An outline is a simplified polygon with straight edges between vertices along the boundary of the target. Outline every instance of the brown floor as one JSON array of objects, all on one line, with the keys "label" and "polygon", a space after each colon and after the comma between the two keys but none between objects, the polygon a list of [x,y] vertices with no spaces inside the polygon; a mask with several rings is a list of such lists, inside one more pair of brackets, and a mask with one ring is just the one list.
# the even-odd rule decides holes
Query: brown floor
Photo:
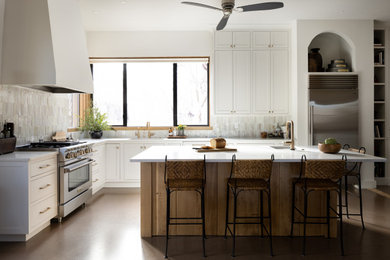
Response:
[{"label": "brown floor", "polygon": [[[88,204],[86,208],[78,210],[60,224],[54,223],[29,241],[25,243],[0,243],[0,259],[32,259],[36,260],[65,259],[89,259],[93,260],[130,259],[164,259],[163,253],[165,240],[162,236],[149,239],[141,239],[139,235],[139,196],[138,192],[122,193],[107,191],[103,194]],[[360,220],[356,218],[345,221],[345,257],[339,257],[339,243],[338,239],[309,238],[307,245],[307,257],[300,256],[301,244],[301,238],[274,238],[274,258],[269,257],[268,239],[241,237],[237,239],[237,259],[313,259],[317,260],[326,259],[390,259],[390,198],[372,191],[364,190],[364,207],[366,230],[362,231],[360,224]],[[170,259],[202,259],[201,252],[201,239],[197,237],[178,237],[170,239]],[[220,237],[209,237],[206,242],[207,259],[231,259],[231,239],[224,240]],[[353,210],[357,210],[358,200],[351,196]],[[378,190],[386,192],[390,192],[388,187]]]}]

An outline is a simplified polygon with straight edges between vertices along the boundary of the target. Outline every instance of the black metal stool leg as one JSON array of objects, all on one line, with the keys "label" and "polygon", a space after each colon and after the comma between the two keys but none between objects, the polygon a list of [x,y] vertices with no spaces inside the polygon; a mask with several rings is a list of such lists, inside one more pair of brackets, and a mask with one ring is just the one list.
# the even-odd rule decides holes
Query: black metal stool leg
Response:
[{"label": "black metal stool leg", "polygon": [[227,189],[226,202],[226,211],[225,226],[225,233],[224,237],[226,240],[227,236],[228,220],[229,208],[229,185],[227,185]]},{"label": "black metal stool leg", "polygon": [[361,182],[361,178],[360,174],[356,177],[358,177],[359,192],[359,196],[360,210],[360,214],[361,218],[362,228],[365,229],[365,227],[363,217],[363,213],[362,196]]},{"label": "black metal stool leg", "polygon": [[308,194],[306,190],[304,192],[304,225],[303,240],[303,244],[302,255],[304,256],[306,252],[306,229],[307,213],[307,208]]},{"label": "black metal stool leg", "polygon": [[236,225],[237,209],[237,197],[238,195],[236,190],[235,189],[233,193],[234,197],[234,205],[233,222],[233,242],[232,257],[235,257],[235,247],[236,231]]},{"label": "black metal stool leg", "polygon": [[168,239],[169,233],[170,215],[170,191],[167,187],[166,191],[167,199],[166,216],[166,241],[165,254],[165,258],[168,258]]},{"label": "black metal stool leg", "polygon": [[294,236],[293,235],[294,218],[295,208],[295,183],[293,183],[292,196],[292,201],[291,206],[292,204],[291,219],[291,224],[290,237]]},{"label": "black metal stool leg", "polygon": [[260,224],[261,230],[261,236],[263,239],[264,235],[264,227],[263,229],[264,223],[264,217],[263,200],[263,192],[261,189],[260,194],[260,218],[261,226]]},{"label": "black metal stool leg", "polygon": [[330,237],[330,191],[328,191],[330,190],[326,191],[326,195],[327,211],[327,226],[328,240]]},{"label": "black metal stool leg", "polygon": [[272,222],[271,211],[272,213],[271,206],[271,191],[269,187],[268,198],[268,209],[269,213],[268,211],[269,221],[269,235],[270,251],[270,255],[273,256],[273,252],[272,239]]},{"label": "black metal stool leg", "polygon": [[343,237],[343,231],[342,214],[342,199],[341,194],[342,196],[341,183],[338,191],[339,201],[339,216],[340,234],[340,239],[341,255],[344,256],[344,252]]},{"label": "black metal stool leg", "polygon": [[202,233],[203,251],[203,256],[206,257],[205,248],[205,241],[206,237],[205,228],[205,209],[204,192],[204,188],[202,188],[201,197],[201,208],[202,226]]},{"label": "black metal stool leg", "polygon": [[347,218],[349,219],[349,214],[348,199],[348,176],[344,176],[345,190],[345,205]]}]

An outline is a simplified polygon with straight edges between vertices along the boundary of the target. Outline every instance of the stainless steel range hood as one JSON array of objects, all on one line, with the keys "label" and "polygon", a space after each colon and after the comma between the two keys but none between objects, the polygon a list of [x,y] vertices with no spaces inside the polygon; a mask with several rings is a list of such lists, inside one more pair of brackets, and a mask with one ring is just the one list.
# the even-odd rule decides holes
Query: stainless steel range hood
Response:
[{"label": "stainless steel range hood", "polygon": [[85,33],[82,26],[80,9],[77,0],[5,0],[4,10],[1,64],[0,84],[16,85],[28,87],[56,93],[93,93],[93,86],[87,51]]}]

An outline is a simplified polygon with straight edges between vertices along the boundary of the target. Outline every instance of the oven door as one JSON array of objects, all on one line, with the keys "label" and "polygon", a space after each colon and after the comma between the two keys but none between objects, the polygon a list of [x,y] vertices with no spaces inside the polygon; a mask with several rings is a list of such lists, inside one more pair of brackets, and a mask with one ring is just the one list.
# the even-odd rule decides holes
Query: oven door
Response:
[{"label": "oven door", "polygon": [[86,158],[72,164],[60,167],[60,203],[63,204],[74,198],[85,191],[89,189],[92,185],[91,177],[92,171],[92,167],[91,165],[94,160],[90,159],[91,158]]}]

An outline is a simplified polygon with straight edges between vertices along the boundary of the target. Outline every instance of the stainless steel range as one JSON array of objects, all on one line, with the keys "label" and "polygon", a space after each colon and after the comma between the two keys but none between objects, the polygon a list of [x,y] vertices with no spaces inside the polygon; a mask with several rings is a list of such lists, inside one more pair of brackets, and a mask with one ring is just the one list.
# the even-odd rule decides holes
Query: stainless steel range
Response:
[{"label": "stainless steel range", "polygon": [[62,218],[66,216],[81,205],[85,205],[85,203],[92,195],[92,165],[93,160],[90,158],[92,154],[92,144],[88,144],[80,142],[41,142],[37,143],[32,143],[28,146],[18,148],[18,150],[35,150],[39,151],[46,150],[44,151],[53,150],[58,151],[58,153],[59,192],[58,221],[61,222]]}]

